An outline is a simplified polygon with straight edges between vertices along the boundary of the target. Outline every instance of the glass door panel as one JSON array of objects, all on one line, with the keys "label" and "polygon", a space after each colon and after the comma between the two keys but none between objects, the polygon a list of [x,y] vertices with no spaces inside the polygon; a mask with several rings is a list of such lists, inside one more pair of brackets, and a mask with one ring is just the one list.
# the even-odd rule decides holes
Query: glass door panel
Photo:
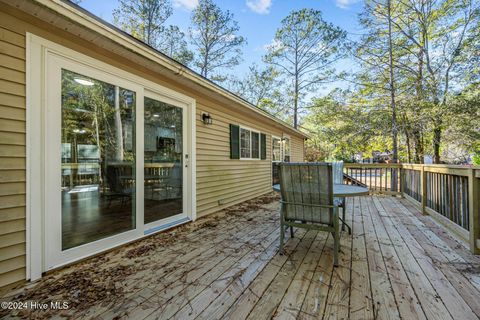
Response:
[{"label": "glass door panel", "polygon": [[153,222],[183,213],[183,129],[183,109],[148,97],[144,97],[144,220],[145,224]]},{"label": "glass door panel", "polygon": [[62,68],[62,79],[61,94],[62,98],[61,149],[62,166],[61,170],[62,230],[62,251],[130,230],[135,229],[135,93],[117,86],[66,70]]},{"label": "glass door panel", "polygon": [[282,143],[280,138],[273,137],[272,140],[272,161],[274,162],[278,162],[282,161],[281,156],[281,145]]}]

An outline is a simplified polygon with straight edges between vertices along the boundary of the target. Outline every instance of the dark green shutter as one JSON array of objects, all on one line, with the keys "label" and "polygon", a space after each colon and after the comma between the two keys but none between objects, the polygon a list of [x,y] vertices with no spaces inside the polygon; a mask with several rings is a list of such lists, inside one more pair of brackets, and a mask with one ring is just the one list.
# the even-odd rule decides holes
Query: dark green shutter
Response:
[{"label": "dark green shutter", "polygon": [[261,159],[264,160],[267,158],[266,140],[266,135],[262,133],[260,138],[261,144]]},{"label": "dark green shutter", "polygon": [[239,138],[240,133],[240,129],[238,125],[236,125],[230,124],[230,158],[233,159],[240,159],[240,142],[239,144],[240,136]]}]

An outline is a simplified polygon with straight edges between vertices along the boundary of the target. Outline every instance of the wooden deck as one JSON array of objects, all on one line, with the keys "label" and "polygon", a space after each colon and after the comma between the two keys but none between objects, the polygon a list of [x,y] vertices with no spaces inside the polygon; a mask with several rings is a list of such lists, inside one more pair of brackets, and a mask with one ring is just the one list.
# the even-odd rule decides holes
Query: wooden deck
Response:
[{"label": "wooden deck", "polygon": [[418,210],[405,199],[376,196],[349,199],[347,219],[353,227],[353,235],[342,232],[340,266],[333,269],[332,235],[310,231],[296,230],[294,238],[287,241],[285,256],[278,254],[279,233],[278,212],[279,202],[271,196],[244,203],[224,212],[168,232],[163,233],[86,261],[73,267],[49,275],[40,282],[18,290],[10,300],[69,301],[70,309],[62,311],[22,311],[15,315],[44,317],[69,316],[76,318],[121,319],[281,319],[477,319],[480,315],[480,257],[471,255],[468,250],[427,216],[421,216]]}]

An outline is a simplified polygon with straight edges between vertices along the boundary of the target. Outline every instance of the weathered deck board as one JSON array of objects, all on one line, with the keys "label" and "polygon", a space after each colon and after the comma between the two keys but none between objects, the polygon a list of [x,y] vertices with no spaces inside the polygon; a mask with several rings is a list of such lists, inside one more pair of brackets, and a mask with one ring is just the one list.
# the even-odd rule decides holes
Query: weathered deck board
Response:
[{"label": "weathered deck board", "polygon": [[320,260],[322,253],[328,234],[326,233],[318,233],[316,240],[308,252],[285,294],[277,309],[274,319],[296,319],[301,310],[301,308],[318,262]]},{"label": "weathered deck board", "polygon": [[305,233],[302,229],[300,237],[298,231],[295,237],[286,243],[285,248],[286,254],[282,255],[277,254],[267,265],[248,287],[244,289],[243,293],[239,297],[231,306],[223,316],[223,318],[230,319],[237,317],[242,320],[247,317],[252,309],[261,298],[263,294],[273,279],[289,259],[292,252],[296,252],[297,247],[303,239]]},{"label": "weathered deck board", "polygon": [[307,232],[306,236],[300,243],[297,250],[292,254],[284,265],[279,271],[267,289],[263,294],[261,298],[250,313],[247,319],[255,320],[266,319],[271,319],[275,314],[275,312],[280,302],[291,283],[297,271],[302,263],[312,244],[316,237],[317,232],[313,230]]},{"label": "weathered deck board", "polygon": [[[402,292],[402,288],[398,286],[401,282],[395,281],[395,274],[392,270],[391,264],[398,260],[395,255],[391,254],[384,260],[385,243],[380,240],[383,234],[378,235],[377,231],[372,220],[372,203],[361,197],[361,210],[363,213],[364,234],[365,233],[367,253],[371,286],[371,292],[374,303],[374,319],[400,319],[400,310],[399,305],[396,301],[395,296],[398,292]],[[404,269],[400,268],[396,269],[400,271]],[[382,252],[380,245],[384,248]],[[389,278],[393,277],[393,281]]]},{"label": "weathered deck board", "polygon": [[459,272],[454,266],[460,264],[464,265],[468,263],[460,256],[453,251],[448,245],[444,243],[444,239],[438,236],[422,223],[419,223],[410,211],[412,208],[408,211],[402,210],[405,203],[403,202],[398,204],[401,212],[397,211],[397,217],[401,220],[403,224],[415,238],[430,257],[435,257],[434,263],[436,267],[441,269],[442,273],[448,278],[450,282],[455,288],[475,314],[480,318],[480,304],[478,300],[480,292],[473,283],[468,280],[472,278],[464,273]]},{"label": "weathered deck board", "polygon": [[330,284],[333,271],[333,237],[329,235],[325,246],[322,252],[322,257],[318,260],[318,264],[303,303],[302,308],[298,316],[299,319],[320,319],[324,313],[329,290],[330,290]]},{"label": "weathered deck board", "polygon": [[[91,262],[92,268],[107,269],[120,265],[133,268],[134,272],[120,279],[116,285],[124,287],[124,294],[113,300],[100,300],[80,309],[72,308],[59,314],[40,312],[26,315],[35,318],[59,317],[110,319],[271,319],[477,319],[480,314],[478,279],[480,279],[480,259],[471,255],[460,243],[408,202],[394,197],[377,196],[348,199],[347,220],[352,227],[352,236],[345,231],[341,235],[340,267],[333,269],[333,240],[330,234],[296,229],[294,239],[287,239],[284,255],[279,255],[278,202],[259,201],[255,206],[240,205],[234,215],[218,215],[214,218],[203,219],[196,227],[169,231],[158,237],[159,242],[153,249],[132,258],[125,258],[126,251],[152,244],[152,239],[141,241],[119,250],[105,254],[105,263]],[[85,270],[89,265],[89,261],[52,275],[53,279],[63,279],[76,270]],[[33,291],[41,282],[27,286]],[[51,296],[62,295],[54,291]]]},{"label": "weathered deck board", "polygon": [[[407,245],[418,263],[442,300],[448,311],[451,315],[453,319],[477,319],[477,317],[472,311],[466,302],[460,295],[450,281],[448,281],[444,273],[439,270],[426,251],[424,251],[421,245],[408,230],[402,222],[402,219],[398,219],[398,215],[406,215],[396,204],[388,199],[382,199],[382,203],[390,219],[388,223],[396,228],[402,239]],[[442,254],[438,253],[434,258],[440,258]],[[395,224],[391,222],[395,220]]]},{"label": "weathered deck board", "polygon": [[378,198],[374,197],[373,200],[378,211],[374,211],[372,215],[376,221],[376,225],[381,225],[382,224],[386,231],[386,233],[400,259],[402,265],[408,277],[410,283],[418,298],[427,318],[432,319],[453,319],[443,303],[434,287],[431,284],[427,276],[423,271],[418,262],[410,250],[412,249],[403,240],[400,234],[394,226],[386,211],[382,206]]},{"label": "weathered deck board", "polygon": [[[352,238],[346,230],[342,235],[340,241],[339,265],[334,270],[330,285],[330,289],[328,295],[326,307],[323,315],[329,319],[347,319],[349,314],[351,275],[351,264]],[[352,225],[352,211],[353,209],[352,202],[347,203],[346,220],[347,224]]]},{"label": "weathered deck board", "polygon": [[352,227],[353,239],[352,243],[351,276],[350,301],[349,314],[349,319],[369,319],[373,318],[373,301],[371,291],[366,245],[365,238],[365,233],[362,222],[364,213],[362,212],[361,207],[360,198],[356,198],[354,202],[353,220]]}]

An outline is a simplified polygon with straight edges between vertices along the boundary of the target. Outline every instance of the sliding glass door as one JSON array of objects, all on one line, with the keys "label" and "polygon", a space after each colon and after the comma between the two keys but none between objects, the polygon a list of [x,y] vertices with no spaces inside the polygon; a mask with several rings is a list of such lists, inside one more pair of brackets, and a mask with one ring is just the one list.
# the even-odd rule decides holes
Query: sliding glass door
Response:
[{"label": "sliding glass door", "polygon": [[44,165],[45,189],[44,194],[45,208],[43,209],[45,256],[43,270],[47,270],[133,240],[148,234],[192,219],[192,183],[188,183],[192,176],[187,150],[191,150],[191,105],[153,90],[154,85],[150,85],[148,90],[142,85],[110,73],[110,69],[100,70],[57,55],[48,55],[47,64],[45,116],[43,127],[45,133],[44,148]]},{"label": "sliding glass door", "polygon": [[144,100],[144,223],[153,225],[155,221],[160,221],[184,213],[184,191],[185,161],[186,155],[184,151],[185,128],[184,123],[184,108],[161,101],[160,97],[145,95]]}]

